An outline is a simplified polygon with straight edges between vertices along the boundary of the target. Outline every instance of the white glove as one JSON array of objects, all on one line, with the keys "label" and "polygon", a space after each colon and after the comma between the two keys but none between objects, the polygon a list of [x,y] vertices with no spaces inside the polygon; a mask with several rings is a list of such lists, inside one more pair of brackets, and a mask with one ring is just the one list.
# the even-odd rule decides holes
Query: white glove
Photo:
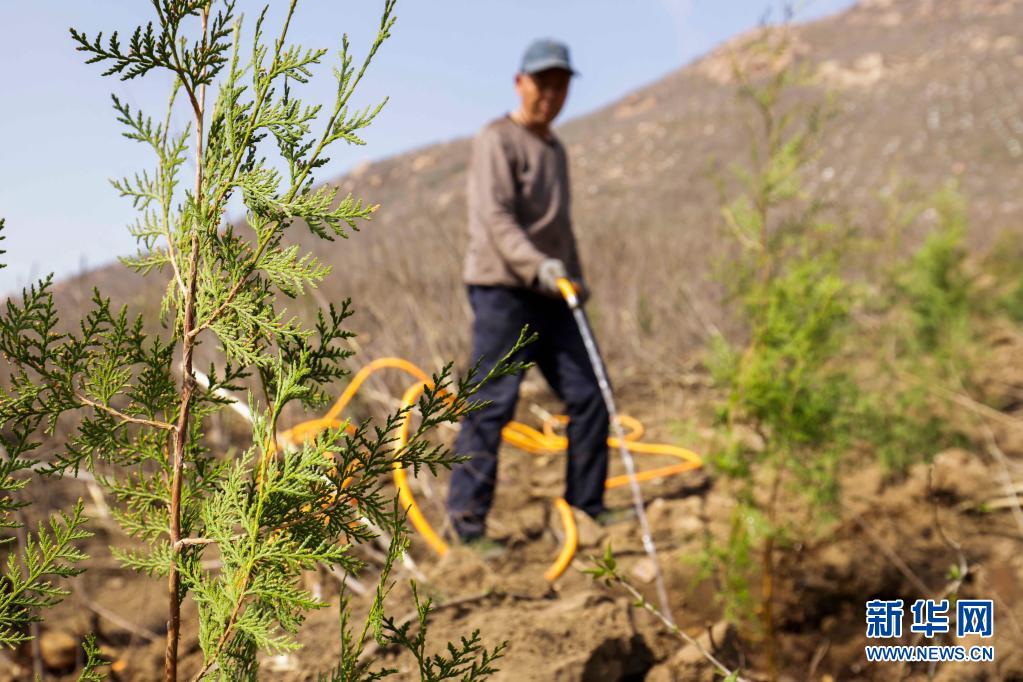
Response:
[{"label": "white glove", "polygon": [[558,279],[569,277],[564,263],[559,259],[553,258],[549,258],[541,262],[537,272],[537,282],[541,291],[549,295],[560,296],[560,291],[557,284]]}]

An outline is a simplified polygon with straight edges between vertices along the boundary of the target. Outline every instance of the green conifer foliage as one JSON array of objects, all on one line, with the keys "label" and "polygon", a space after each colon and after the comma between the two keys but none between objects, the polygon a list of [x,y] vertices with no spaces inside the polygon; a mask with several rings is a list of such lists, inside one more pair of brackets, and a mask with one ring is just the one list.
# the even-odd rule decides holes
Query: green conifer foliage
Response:
[{"label": "green conifer foliage", "polygon": [[[32,626],[42,620],[42,611],[59,603],[69,593],[59,581],[78,575],[83,570],[78,564],[88,558],[74,544],[92,535],[84,528],[86,521],[81,500],[68,512],[58,512],[39,524],[34,534],[27,530],[21,512],[29,503],[17,495],[27,487],[36,462],[28,455],[40,444],[34,437],[48,416],[32,408],[45,388],[33,382],[30,373],[41,357],[47,354],[55,340],[49,329],[48,320],[56,318],[51,300],[37,303],[39,291],[49,288],[49,278],[24,292],[21,307],[8,300],[5,315],[0,316],[0,353],[9,358],[16,349],[23,353],[25,365],[9,374],[8,387],[0,387],[0,423],[4,424],[0,438],[0,529],[16,532],[16,537],[0,537],[0,545],[7,545],[7,561],[0,568],[0,647],[14,647],[32,639]],[[0,241],[6,222],[0,217]]]},{"label": "green conifer foliage", "polygon": [[[343,601],[341,652],[335,679],[376,679],[386,674],[358,660],[370,627],[378,640],[409,647],[417,658],[424,656],[419,637],[386,624],[383,607],[390,565],[408,546],[403,513],[387,484],[394,461],[416,470],[450,465],[450,453],[425,439],[433,428],[476,409],[474,372],[456,382],[448,364],[415,406],[422,417],[403,448],[396,450],[397,429],[407,410],[399,410],[382,424],[328,430],[298,448],[277,445],[278,422],[287,404],[321,407],[342,377],[349,301],[320,311],[314,327],[306,327],[279,302],[301,296],[328,276],[331,267],[288,242],[303,227],[324,240],[345,237],[377,209],[329,184],[315,185],[315,173],[339,144],[364,144],[360,136],[385,103],[358,109],[352,99],[370,64],[394,26],[394,0],[386,0],[375,39],[359,63],[343,37],[334,70],[336,99],[327,106],[303,104],[297,94],[329,51],[292,45],[288,34],[298,0],[289,2],[280,25],[270,37],[265,8],[248,34],[232,0],[152,0],[154,19],[123,40],[119,34],[90,36],[71,28],[76,47],[107,74],[133,80],[160,71],[174,76],[166,110],[157,120],[115,98],[112,104],[126,136],[152,150],[154,167],[112,183],[139,211],[131,230],[139,242],[138,254],[123,261],[138,272],[168,279],[161,307],[164,335],[148,333],[143,321],[95,291],[91,307],[72,332],[59,332],[49,278],[25,292],[20,302],[8,303],[0,329],[0,343],[12,366],[13,384],[0,404],[13,470],[24,467],[33,432],[52,430],[62,414],[75,419],[73,432],[49,467],[50,474],[90,469],[116,502],[115,518],[141,549],[113,548],[126,565],[167,582],[168,617],[165,680],[177,680],[181,599],[190,594],[198,607],[202,664],[196,678],[256,679],[258,651],[292,651],[306,612],[327,605],[302,587],[301,572],[322,565],[355,574],[363,565],[350,553],[353,545],[373,539],[376,526],[394,537],[375,603],[361,637],[350,635]],[[82,536],[80,505],[25,550],[33,569],[17,577],[19,609],[47,605],[55,595],[46,584],[48,574],[71,575],[79,558],[70,543]],[[207,447],[203,425],[228,402],[215,391],[245,388],[254,420],[251,445],[231,461]],[[424,679],[446,679],[436,671],[463,670],[465,679],[483,679],[502,650],[486,651],[474,636],[453,649],[449,663],[421,663]],[[194,352],[199,344],[216,343],[222,360],[208,367],[209,387],[195,380]],[[228,203],[239,198],[245,209],[244,228],[226,222]],[[175,131],[171,123],[178,108],[190,112],[190,127]],[[523,370],[523,365],[504,359],[489,377]],[[212,551],[219,560],[217,570],[203,567]],[[183,177],[194,162],[194,178]]]},{"label": "green conifer foliage", "polygon": [[[726,442],[711,458],[712,467],[735,482],[736,504],[728,537],[709,543],[702,560],[704,576],[714,576],[726,617],[743,625],[766,656],[766,668],[772,679],[777,673],[776,618],[773,611],[777,554],[782,547],[811,538],[837,502],[839,462],[851,443],[850,422],[859,391],[843,358],[848,346],[854,290],[842,274],[848,229],[828,219],[823,201],[804,190],[802,172],[818,152],[822,126],[828,111],[821,103],[801,104],[797,94],[813,79],[813,70],[793,57],[787,26],[765,29],[736,57],[734,73],[740,95],[753,109],[748,128],[751,151],[749,166],[735,168],[740,192],[722,207],[723,222],[736,242],[735,256],[727,263],[730,298],[747,329],[747,338],[738,344],[719,337],[711,346],[710,366],[717,383],[727,391],[727,400],[718,407]],[[809,510],[803,518],[783,511],[784,502],[796,496]]]}]

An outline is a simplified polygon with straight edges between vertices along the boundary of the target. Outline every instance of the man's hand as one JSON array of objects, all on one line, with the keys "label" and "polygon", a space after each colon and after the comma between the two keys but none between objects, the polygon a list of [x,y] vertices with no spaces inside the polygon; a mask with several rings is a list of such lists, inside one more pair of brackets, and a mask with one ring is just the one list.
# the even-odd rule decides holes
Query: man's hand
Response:
[{"label": "man's hand", "polygon": [[537,282],[542,292],[553,297],[562,298],[562,294],[557,284],[560,277],[569,278],[576,292],[580,304],[584,304],[589,298],[591,292],[583,280],[569,277],[563,262],[558,259],[550,258],[543,261],[537,271]]},{"label": "man's hand", "polygon": [[549,258],[542,261],[537,271],[537,283],[541,291],[545,294],[561,298],[561,294],[557,284],[558,279],[569,277],[564,263],[559,259],[553,258]]}]

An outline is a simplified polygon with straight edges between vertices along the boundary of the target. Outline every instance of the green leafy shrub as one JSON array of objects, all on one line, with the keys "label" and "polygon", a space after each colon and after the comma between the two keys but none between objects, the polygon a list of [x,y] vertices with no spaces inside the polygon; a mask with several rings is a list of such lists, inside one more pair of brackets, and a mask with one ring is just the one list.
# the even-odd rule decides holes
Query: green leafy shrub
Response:
[{"label": "green leafy shrub", "polygon": [[[845,358],[852,329],[850,314],[857,294],[842,272],[850,231],[826,219],[824,203],[806,195],[800,176],[814,156],[828,112],[821,105],[792,104],[791,92],[809,83],[813,72],[798,63],[785,64],[786,34],[784,28],[764,30],[758,39],[742,48],[757,56],[744,58],[749,62],[783,65],[766,77],[754,78],[737,58],[734,70],[742,97],[751,103],[755,118],[746,126],[751,133],[751,166],[735,169],[742,191],[721,210],[736,247],[723,272],[736,311],[747,329],[745,340],[737,344],[718,337],[713,341],[707,360],[716,383],[727,391],[727,401],[717,407],[725,442],[710,458],[715,471],[735,481],[736,504],[727,538],[709,540],[700,576],[715,578],[726,617],[744,626],[748,635],[762,641],[769,671],[776,671],[775,622],[772,606],[778,549],[813,535],[838,502],[839,464],[850,443],[852,411],[859,391]],[[782,512],[783,500],[796,495],[812,508],[810,523]]]},{"label": "green leafy shrub", "polygon": [[[964,201],[953,187],[947,187],[898,211],[908,217],[904,223],[887,227],[895,233],[926,219],[932,223],[921,244],[905,257],[889,261],[880,272],[878,285],[865,305],[878,324],[861,332],[863,344],[876,350],[863,358],[867,369],[857,410],[860,438],[870,444],[886,471],[897,475],[916,462],[929,460],[934,453],[952,445],[966,443],[945,403],[934,391],[952,386],[951,380],[970,370],[980,350],[977,320],[992,311],[979,298],[974,275],[967,268],[967,251],[964,244],[966,225]],[[898,205],[902,200],[893,197],[890,201]]]},{"label": "green leafy shrub", "polygon": [[963,242],[965,234],[965,211],[961,197],[951,189],[936,193],[931,202],[937,218],[937,227],[928,234],[923,244],[895,274],[895,294],[908,308],[911,325],[904,339],[909,353],[932,354],[941,351],[948,362],[963,356],[962,352],[969,339],[971,307],[975,301],[971,278],[964,268],[967,252]]}]

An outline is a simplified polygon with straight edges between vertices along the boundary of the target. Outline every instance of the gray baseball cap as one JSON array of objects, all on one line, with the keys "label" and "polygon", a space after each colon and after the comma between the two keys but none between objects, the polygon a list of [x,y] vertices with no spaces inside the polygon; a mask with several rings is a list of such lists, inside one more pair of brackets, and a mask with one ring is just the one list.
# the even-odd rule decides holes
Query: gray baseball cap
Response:
[{"label": "gray baseball cap", "polygon": [[534,74],[547,69],[556,68],[565,69],[574,75],[578,75],[571,65],[568,47],[563,43],[550,39],[539,39],[532,42],[526,50],[523,56],[520,68],[520,73]]}]

